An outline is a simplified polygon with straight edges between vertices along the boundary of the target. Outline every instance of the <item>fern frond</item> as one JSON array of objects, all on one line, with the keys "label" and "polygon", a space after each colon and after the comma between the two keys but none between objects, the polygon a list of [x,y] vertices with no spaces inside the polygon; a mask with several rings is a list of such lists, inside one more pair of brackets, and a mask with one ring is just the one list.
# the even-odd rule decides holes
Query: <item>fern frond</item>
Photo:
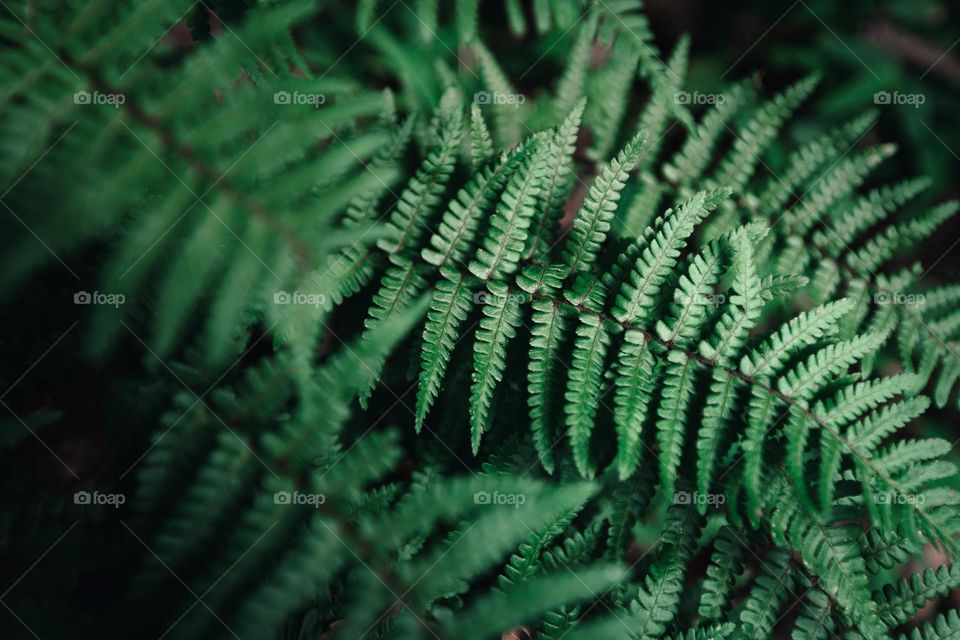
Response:
[{"label": "fern frond", "polygon": [[580,324],[577,328],[571,366],[565,395],[565,421],[571,441],[575,463],[580,474],[590,478],[594,473],[590,452],[590,439],[600,399],[604,359],[610,340],[608,332],[600,318],[592,315],[582,317]]},{"label": "fern frond", "polygon": [[494,138],[499,148],[509,148],[518,143],[524,134],[523,124],[524,110],[522,102],[518,99],[519,93],[512,85],[493,55],[486,46],[479,42],[475,42],[474,47],[480,66],[481,75],[488,92],[482,101],[491,103],[494,126]]},{"label": "fern frond", "polygon": [[419,24],[421,41],[428,42],[435,38],[438,26],[438,17],[439,5],[438,0],[416,0],[413,9],[414,14]]},{"label": "fern frond", "polygon": [[620,479],[630,477],[639,464],[642,429],[646,422],[655,387],[653,382],[656,378],[654,370],[655,361],[643,333],[631,330],[624,334],[622,347],[619,352],[616,371],[614,403],[614,420],[618,437],[617,458],[616,463]]},{"label": "fern frond", "polygon": [[475,104],[471,105],[470,120],[470,158],[473,169],[478,170],[486,164],[494,155],[494,149],[493,142],[479,106]]},{"label": "fern frond", "polygon": [[682,147],[676,154],[663,168],[663,175],[671,182],[684,189],[689,187],[701,178],[712,158],[712,154],[722,136],[727,129],[727,124],[748,101],[750,95],[747,84],[737,84],[729,91],[723,94],[723,100],[718,101],[705,114],[692,133],[686,138]]},{"label": "fern frond", "polygon": [[[706,113],[683,99],[688,65],[703,68],[685,36],[663,64],[638,0],[504,0],[499,6],[418,0],[395,11],[382,3],[209,1],[55,3],[40,10],[24,0],[12,0],[0,19],[7,63],[0,72],[0,175],[5,193],[0,273],[12,332],[30,339],[5,343],[0,377],[12,384],[0,445],[12,508],[0,517],[0,546],[7,557],[72,561],[56,582],[38,567],[2,598],[43,636],[216,637],[227,631],[256,638],[485,638],[526,632],[551,640],[885,637],[960,584],[952,564],[897,580],[921,552],[960,553],[960,499],[949,437],[923,439],[930,404],[947,405],[960,381],[960,287],[916,250],[960,210],[956,201],[915,202],[930,183],[923,177],[875,187],[873,173],[895,147],[881,143],[856,149],[876,120],[870,113],[827,131],[814,108],[792,129],[785,125],[817,83],[807,77],[766,103],[754,96],[758,81],[718,88]],[[93,438],[104,460],[133,462],[137,497],[126,512],[69,499],[68,484],[22,481],[36,464],[30,433],[89,489],[127,492],[129,483],[72,451],[60,431],[75,416],[74,389],[50,391],[65,371],[87,372],[81,396],[107,400],[106,427],[137,425],[122,438]],[[130,586],[120,601],[88,597],[78,619],[46,615],[43,602],[67,603],[100,579]],[[64,290],[92,289],[126,296],[124,305],[76,303],[80,321],[63,334]],[[956,636],[956,615],[914,625],[916,638]],[[82,104],[83,91],[125,98],[117,105]],[[415,378],[415,410],[399,393]],[[170,570],[187,588],[168,595]]]},{"label": "fern frond", "polygon": [[[885,630],[877,615],[878,608],[870,595],[868,578],[858,546],[858,540],[862,534],[858,526],[850,524],[832,524],[819,521],[796,503],[779,502],[777,507],[771,500],[774,511],[772,518],[772,534],[778,543],[790,543],[791,547],[797,550],[804,562],[804,566],[821,580],[821,588],[836,601],[842,609],[859,627],[860,632],[867,637],[885,637]],[[777,490],[769,492],[774,501],[782,498],[785,490],[788,496],[792,489],[784,489],[784,483],[778,483]]]},{"label": "fern frond", "polygon": [[[781,210],[789,201],[796,190],[801,188],[819,171],[842,155],[859,140],[875,125],[877,117],[875,113],[870,112],[842,126],[832,130],[794,151],[789,158],[786,170],[780,173],[777,179],[769,181],[767,188],[757,197],[764,213],[773,214]],[[845,239],[849,235],[842,235]]]},{"label": "fern frond", "polygon": [[667,630],[667,626],[672,622],[680,601],[680,596],[683,586],[683,564],[676,562],[663,566],[655,564],[639,589],[637,600],[632,604],[631,611],[636,620],[631,622],[632,630],[632,637],[641,638],[645,640],[662,637]]},{"label": "fern frond", "polygon": [[541,139],[519,169],[510,178],[490,223],[490,230],[469,266],[471,273],[485,281],[511,274],[517,270],[526,243],[527,233],[535,213],[535,205],[540,194],[549,156],[549,145]]},{"label": "fern frond", "polygon": [[960,587],[960,567],[952,563],[935,569],[930,568],[898,581],[894,584],[884,586],[881,592],[874,594],[879,602],[879,616],[888,627],[893,628],[908,621],[929,601]]},{"label": "fern frond", "polygon": [[672,116],[684,124],[687,129],[692,130],[694,126],[692,118],[680,98],[684,79],[687,71],[690,42],[689,37],[681,37],[675,47],[664,72],[653,84],[653,92],[639,118],[638,129],[646,131],[648,143],[638,164],[641,171],[647,171],[656,161],[663,140],[667,132],[667,124]]},{"label": "fern frond", "polygon": [[421,254],[424,260],[435,267],[442,267],[448,262],[459,263],[469,250],[481,221],[481,216],[493,206],[494,199],[517,169],[523,158],[523,153],[519,151],[501,160],[493,167],[481,169],[467,185],[463,187],[451,201],[427,247],[422,248]]},{"label": "fern frond", "polygon": [[586,94],[584,90],[589,69],[590,50],[593,43],[597,25],[597,14],[593,13],[580,24],[564,70],[557,83],[556,94],[553,104],[553,116],[556,121],[560,121],[573,111]]},{"label": "fern frond", "polygon": [[860,237],[863,233],[886,219],[898,209],[929,187],[929,180],[925,178],[916,178],[891,185],[884,185],[862,196],[836,214],[831,215],[828,222],[833,233],[823,233],[815,235],[815,242],[834,257],[839,257],[844,248],[832,239],[843,238],[847,244]]},{"label": "fern frond", "polygon": [[740,614],[740,621],[746,638],[767,638],[772,636],[773,627],[779,616],[779,610],[788,600],[796,583],[796,571],[790,560],[789,554],[781,550],[773,550],[765,559],[762,572],[756,579]]},{"label": "fern frond", "polygon": [[705,495],[709,493],[716,461],[718,457],[720,440],[726,427],[732,419],[737,405],[737,378],[728,374],[726,370],[736,359],[746,344],[747,336],[759,318],[763,303],[762,283],[757,276],[750,234],[745,230],[733,236],[733,293],[728,310],[724,312],[717,324],[712,342],[700,341],[699,354],[718,365],[713,373],[709,393],[703,412],[703,420],[697,442],[698,455],[697,462],[698,490]]},{"label": "fern frond", "polygon": [[642,12],[643,4],[642,0],[606,0],[594,6],[602,19],[599,38],[608,42],[614,33],[627,40],[639,51],[640,65],[641,72],[647,77],[653,78],[663,71],[663,64],[660,60],[659,52],[654,41],[648,20]]},{"label": "fern frond", "polygon": [[462,108],[455,104],[455,94],[449,92],[435,117],[439,127],[439,143],[430,153],[401,195],[389,220],[390,235],[377,243],[383,250],[394,253],[417,243],[426,227],[425,220],[439,203],[455,164],[458,146],[462,135]]},{"label": "fern frond", "polygon": [[474,345],[474,369],[470,397],[470,411],[471,443],[474,454],[478,450],[483,433],[489,429],[490,421],[489,415],[495,388],[502,378],[506,360],[505,347],[510,340],[515,337],[521,316],[520,305],[516,296],[511,294],[508,287],[497,282],[487,282],[489,295],[482,309],[484,317],[480,322]]},{"label": "fern frond", "polygon": [[630,81],[636,74],[640,54],[628,40],[617,39],[613,44],[613,49],[618,53],[594,75],[589,76],[587,89],[588,107],[584,114],[584,124],[594,135],[591,146],[586,150],[586,154],[590,159],[599,162],[605,160],[614,148],[617,141],[617,133],[621,130],[628,103]]},{"label": "fern frond", "polygon": [[571,273],[590,269],[601,245],[609,232],[626,179],[639,160],[641,149],[646,138],[646,131],[641,131],[635,135],[613,160],[604,167],[592,186],[581,208],[574,219],[564,251],[564,261]]},{"label": "fern frond", "polygon": [[741,359],[740,370],[746,375],[750,376],[775,374],[785,363],[788,357],[797,350],[815,343],[824,336],[834,332],[838,321],[850,308],[850,301],[841,299],[802,313],[784,325],[770,338]]},{"label": "fern frond", "polygon": [[730,526],[724,526],[714,542],[714,549],[703,585],[703,590],[700,600],[698,614],[706,623],[721,620],[726,612],[732,607],[732,592],[734,584],[743,569],[747,548]]},{"label": "fern frond", "polygon": [[849,197],[878,165],[895,152],[895,145],[884,145],[859,153],[845,156],[818,178],[816,184],[804,195],[800,204],[788,210],[783,217],[783,223],[793,232],[803,236],[817,223],[822,215],[831,207]]},{"label": "fern frond", "polygon": [[456,624],[450,626],[450,636],[460,638],[476,637],[473,631],[493,620],[507,629],[532,619],[557,605],[591,599],[597,594],[608,590],[622,579],[622,570],[619,566],[598,564],[584,569],[568,569],[551,574],[528,579],[518,585],[490,595],[458,615]]},{"label": "fern frond", "polygon": [[461,325],[465,321],[474,298],[473,290],[467,276],[446,268],[442,273],[443,278],[436,286],[431,307],[428,313],[423,335],[423,348],[421,354],[421,368],[416,406],[416,432],[420,431],[428,411],[437,394]]},{"label": "fern frond", "polygon": [[819,80],[818,76],[810,76],[793,85],[758,109],[751,119],[737,135],[733,148],[726,157],[712,178],[715,184],[728,186],[735,191],[740,191],[753,173],[761,153],[775,137],[786,119],[812,92]]},{"label": "fern frond", "polygon": [[614,317],[621,322],[629,322],[642,326],[646,323],[657,293],[675,264],[681,250],[697,224],[720,204],[731,192],[727,189],[719,189],[715,191],[701,191],[679,206],[676,211],[670,210],[659,219],[646,237],[642,252],[631,272],[629,281],[617,295],[613,311]]},{"label": "fern frond", "polygon": [[547,546],[567,528],[579,512],[579,506],[558,514],[555,520],[542,530],[531,533],[527,542],[520,545],[518,552],[512,555],[503,572],[498,578],[499,585],[504,588],[521,583],[533,576],[550,569],[544,565],[542,556]]},{"label": "fern frond", "polygon": [[956,636],[960,631],[960,613],[954,609],[945,613],[938,614],[933,621],[927,622],[920,627],[913,630],[909,636],[903,635],[900,638],[908,638],[911,640],[946,640]]},{"label": "fern frond", "polygon": [[579,127],[586,101],[580,100],[572,109],[549,141],[550,156],[549,161],[550,167],[544,176],[539,203],[538,219],[533,226],[526,253],[527,257],[541,256],[554,246],[559,231],[560,221],[564,213],[564,206],[574,179],[572,157],[574,153]]},{"label": "fern frond", "polygon": [[[560,421],[553,409],[555,398],[558,394],[557,383],[561,365],[560,350],[567,324],[567,320],[560,305],[549,299],[533,299],[533,307],[527,383],[531,430],[540,460],[546,470],[552,474],[555,467],[554,456],[552,451],[558,437],[553,426]],[[558,291],[562,283],[563,270],[559,267],[542,268],[534,278],[536,271],[519,279],[518,283],[525,292],[532,296],[544,294],[549,297]]]}]

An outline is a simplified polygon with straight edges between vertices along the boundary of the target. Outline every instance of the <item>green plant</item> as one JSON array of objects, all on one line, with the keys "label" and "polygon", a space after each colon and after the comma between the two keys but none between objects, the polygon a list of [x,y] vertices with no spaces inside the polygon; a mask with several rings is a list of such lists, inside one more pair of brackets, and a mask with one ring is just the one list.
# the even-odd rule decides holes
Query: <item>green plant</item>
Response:
[{"label": "green plant", "polygon": [[[896,572],[925,547],[957,551],[956,473],[947,440],[906,435],[931,402],[946,406],[960,372],[949,343],[957,334],[954,284],[925,290],[910,253],[958,209],[954,201],[910,212],[928,180],[870,186],[869,175],[895,149],[857,146],[874,122],[869,113],[775,161],[765,152],[817,85],[806,77],[765,102],[757,83],[746,81],[701,102],[683,88],[690,46],[683,38],[663,63],[637,1],[508,2],[504,10],[513,33],[569,34],[561,48],[528,37],[511,57],[483,42],[477,2],[457,2],[450,16],[433,1],[393,9],[362,1],[355,12],[310,2],[102,5],[11,8],[1,31],[12,61],[2,75],[8,249],[3,252],[5,292],[46,289],[53,309],[91,288],[113,298],[83,316],[83,352],[113,384],[130,379],[108,421],[131,432],[110,448],[108,472],[75,477],[38,507],[17,454],[31,434],[42,442],[64,422],[26,401],[10,409],[6,455],[20,500],[3,523],[5,551],[70,564],[69,580],[32,577],[10,592],[11,631],[93,634],[95,613],[108,611],[110,633],[180,637],[492,637],[525,624],[541,638],[592,638],[887,637],[929,600],[960,587],[954,564],[899,580]],[[557,66],[559,82],[518,92],[510,79],[537,57]],[[151,47],[186,14],[198,45]],[[131,498],[121,509],[68,500],[75,489]],[[922,637],[950,637],[958,625],[953,611],[915,630]],[[111,601],[77,604],[79,592],[102,579]],[[76,616],[42,617],[50,601]],[[15,388],[22,372],[8,366],[3,371]]]}]

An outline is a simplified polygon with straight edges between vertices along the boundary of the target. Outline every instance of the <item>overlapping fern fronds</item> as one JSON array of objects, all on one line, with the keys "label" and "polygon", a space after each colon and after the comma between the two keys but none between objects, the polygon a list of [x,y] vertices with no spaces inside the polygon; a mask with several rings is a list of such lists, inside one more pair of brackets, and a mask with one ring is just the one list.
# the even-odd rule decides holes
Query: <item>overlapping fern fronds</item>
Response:
[{"label": "overlapping fern fronds", "polygon": [[[766,152],[816,88],[816,77],[802,79],[765,101],[756,82],[736,84],[702,109],[686,94],[687,38],[663,61],[636,1],[506,3],[504,14],[513,33],[561,34],[555,87],[526,87],[504,49],[487,46],[477,2],[414,2],[398,9],[366,0],[352,13],[310,2],[216,3],[203,12],[182,3],[56,6],[28,25],[29,7],[19,3],[1,23],[11,62],[0,78],[3,113],[4,291],[12,295],[38,280],[125,296],[123,308],[94,305],[82,319],[87,354],[112,364],[130,349],[183,384],[172,388],[132,365],[149,410],[147,451],[120,451],[128,472],[97,481],[137,496],[114,523],[127,544],[103,545],[124,595],[110,632],[178,637],[490,638],[523,624],[542,638],[767,638],[787,628],[797,638],[884,638],[932,600],[960,586],[953,564],[899,581],[889,573],[928,545],[956,554],[960,515],[950,443],[910,432],[932,402],[945,406],[960,375],[952,344],[960,332],[954,284],[923,290],[924,267],[902,259],[958,209],[952,201],[902,216],[930,185],[922,178],[876,187],[869,175],[895,148],[863,145],[871,113],[802,145],[778,164]],[[33,534],[34,518],[64,522],[59,502],[37,513],[24,502],[4,524],[4,547],[13,557]],[[151,47],[186,13],[200,44],[181,53]],[[918,637],[949,637],[959,625],[951,612],[916,630]],[[10,604],[34,622],[44,606],[16,596]],[[345,24],[364,37],[336,51]],[[879,365],[893,353],[902,359],[896,373]],[[171,575],[185,588],[169,597]]]}]

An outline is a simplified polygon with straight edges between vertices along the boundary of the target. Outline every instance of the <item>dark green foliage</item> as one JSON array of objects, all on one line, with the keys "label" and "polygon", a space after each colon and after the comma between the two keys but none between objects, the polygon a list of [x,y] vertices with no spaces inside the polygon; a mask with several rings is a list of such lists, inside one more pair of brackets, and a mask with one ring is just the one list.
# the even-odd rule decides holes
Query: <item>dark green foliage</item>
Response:
[{"label": "dark green foliage", "polygon": [[[923,433],[925,410],[948,405],[960,375],[952,341],[960,339],[959,284],[924,287],[918,247],[958,210],[957,202],[913,202],[934,185],[922,177],[879,186],[872,174],[896,149],[861,142],[875,120],[869,112],[781,156],[779,176],[763,171],[792,117],[817,90],[816,73],[774,93],[750,80],[733,85],[706,109],[683,99],[692,41],[682,37],[664,62],[639,1],[504,1],[496,47],[489,9],[474,1],[365,2],[217,2],[200,10],[181,3],[16,3],[0,21],[6,56],[2,87],[5,305],[36,291],[37,312],[14,326],[45,346],[76,317],[80,360],[102,381],[109,454],[95,471],[75,472],[55,433],[68,431],[71,403],[54,390],[12,400],[1,449],[13,495],[0,547],[27,570],[1,598],[11,614],[9,635],[204,638],[495,638],[520,626],[542,638],[882,638],[902,629],[924,605],[960,587],[954,564],[897,577],[922,549],[956,555],[960,516],[950,442]],[[25,451],[34,439],[72,476],[37,490]],[[906,632],[916,638],[954,637],[960,622],[951,610]],[[20,364],[2,366],[9,393],[60,340]],[[125,498],[121,508],[69,500],[74,490]],[[48,552],[63,574],[54,579],[28,564]],[[542,87],[518,67],[542,64],[556,71]],[[170,27],[193,34],[189,46],[163,40]],[[78,366],[54,354],[45,366]]]}]

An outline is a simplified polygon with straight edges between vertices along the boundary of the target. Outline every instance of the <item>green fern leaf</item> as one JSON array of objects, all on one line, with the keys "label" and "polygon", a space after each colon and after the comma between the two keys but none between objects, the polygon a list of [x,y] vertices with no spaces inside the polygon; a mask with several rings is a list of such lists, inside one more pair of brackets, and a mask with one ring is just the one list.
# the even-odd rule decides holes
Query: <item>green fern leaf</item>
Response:
[{"label": "green fern leaf", "polygon": [[482,310],[485,317],[480,322],[474,348],[474,368],[470,399],[471,446],[475,454],[478,450],[483,433],[489,429],[490,423],[489,414],[493,398],[494,389],[502,378],[506,360],[505,349],[509,341],[514,338],[521,319],[520,306],[516,296],[511,293],[508,287],[496,282],[487,282],[489,293]]},{"label": "green fern leaf", "polygon": [[618,436],[618,441],[616,465],[620,478],[625,479],[635,471],[640,460],[641,433],[647,417],[654,391],[654,371],[655,361],[643,333],[630,330],[625,333],[618,358],[615,381],[616,388],[614,399],[614,420]]},{"label": "green fern leaf", "polygon": [[423,248],[421,255],[426,262],[437,267],[442,267],[448,262],[459,263],[468,252],[480,223],[481,216],[493,206],[493,200],[516,170],[523,157],[520,151],[507,158],[503,158],[492,168],[483,168],[463,187],[451,201],[441,220],[436,232],[430,237],[429,246]]},{"label": "green fern leaf", "polygon": [[812,75],[793,85],[760,108],[738,134],[732,150],[724,160],[712,179],[714,183],[728,186],[735,191],[740,191],[749,179],[755,169],[761,153],[773,140],[786,119],[812,92],[819,80],[818,76]]},{"label": "green fern leaf", "polygon": [[[553,426],[559,422],[552,407],[557,391],[555,387],[561,371],[560,350],[567,323],[560,305],[549,299],[534,299],[532,303],[532,321],[528,376],[528,402],[530,409],[530,426],[541,463],[548,472],[553,473],[555,466],[553,451],[557,438]],[[520,278],[519,283],[522,289],[532,296],[543,294],[550,296],[558,291],[562,283],[562,269],[558,267],[540,269],[539,277]]]},{"label": "green fern leaf", "polygon": [[574,219],[564,252],[564,261],[571,273],[590,269],[601,245],[609,232],[626,179],[638,161],[646,136],[646,132],[640,132],[622,149],[618,156],[605,166],[593,184],[580,210]]},{"label": "green fern leaf", "polygon": [[485,281],[514,273],[518,268],[527,237],[527,232],[535,212],[535,204],[540,193],[550,147],[541,140],[524,164],[510,179],[490,223],[490,230],[469,266],[471,273]]},{"label": "green fern leaf", "polygon": [[644,240],[646,241],[630,275],[629,281],[617,295],[612,315],[620,322],[645,326],[657,294],[675,265],[681,251],[695,227],[707,214],[715,209],[731,193],[727,188],[713,191],[700,191],[675,211],[670,210],[656,223]]},{"label": "green fern leaf", "polygon": [[467,276],[445,268],[442,273],[443,279],[437,284],[423,334],[423,346],[421,356],[421,369],[416,407],[416,431],[419,433],[431,405],[437,394],[445,371],[455,344],[459,328],[466,319],[473,301],[473,293]]},{"label": "green fern leaf", "polygon": [[593,465],[590,460],[590,436],[592,432],[600,398],[605,353],[610,341],[609,335],[601,319],[593,315],[584,315],[576,331],[576,337],[565,397],[566,424],[571,441],[576,467],[583,477],[592,477],[594,473]]},{"label": "green fern leaf", "polygon": [[555,245],[564,208],[574,178],[572,157],[575,149],[577,136],[585,102],[580,100],[574,107],[549,141],[550,155],[549,160],[550,170],[544,175],[538,215],[528,241],[527,257],[546,254]]},{"label": "green fern leaf", "polygon": [[493,142],[479,106],[474,103],[471,107],[470,134],[470,156],[472,167],[476,171],[485,165],[494,155],[494,151]]}]

